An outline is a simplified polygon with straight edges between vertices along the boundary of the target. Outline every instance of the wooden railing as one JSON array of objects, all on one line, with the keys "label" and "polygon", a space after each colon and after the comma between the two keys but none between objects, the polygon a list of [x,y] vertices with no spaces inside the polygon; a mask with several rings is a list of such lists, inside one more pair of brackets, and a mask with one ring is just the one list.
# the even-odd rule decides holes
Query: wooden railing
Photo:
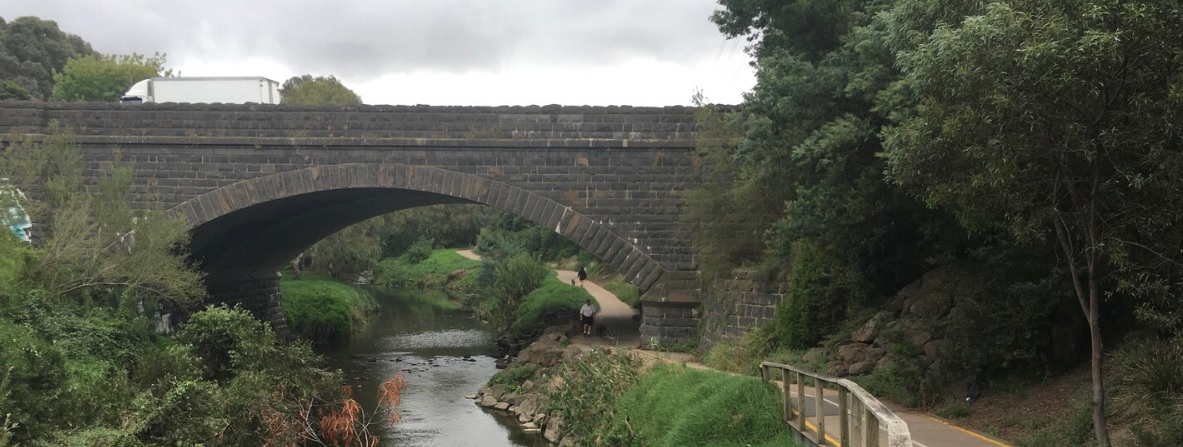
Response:
[{"label": "wooden railing", "polygon": [[[829,445],[839,447],[912,447],[911,437],[906,423],[872,395],[850,380],[833,378],[813,373],[788,365],[769,362],[761,362],[761,375],[765,381],[781,380],[783,387],[785,420],[790,426],[804,437],[820,446]],[[826,409],[827,402],[837,409],[828,415]],[[827,427],[827,416],[831,424],[836,422],[839,427]],[[780,369],[779,379],[772,375],[774,369]],[[881,430],[886,430],[886,437],[881,437]]]}]

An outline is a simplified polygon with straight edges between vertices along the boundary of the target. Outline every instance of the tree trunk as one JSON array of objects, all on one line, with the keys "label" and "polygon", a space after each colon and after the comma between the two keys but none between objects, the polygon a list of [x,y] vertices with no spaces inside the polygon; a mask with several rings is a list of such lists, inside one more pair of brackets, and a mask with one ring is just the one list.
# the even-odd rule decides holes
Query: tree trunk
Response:
[{"label": "tree trunk", "polygon": [[1106,424],[1105,407],[1105,401],[1106,395],[1103,380],[1103,354],[1099,317],[1098,305],[1095,288],[1091,293],[1090,307],[1088,319],[1090,328],[1091,348],[1091,360],[1092,390],[1093,400],[1091,404],[1093,425],[1096,439],[1099,447],[1110,447],[1110,440]]}]

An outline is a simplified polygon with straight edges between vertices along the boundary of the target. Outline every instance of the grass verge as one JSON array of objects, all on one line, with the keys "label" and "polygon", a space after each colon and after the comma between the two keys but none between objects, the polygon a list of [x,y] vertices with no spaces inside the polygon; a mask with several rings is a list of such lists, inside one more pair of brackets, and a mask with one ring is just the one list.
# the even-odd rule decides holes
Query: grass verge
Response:
[{"label": "grass verge", "polygon": [[377,308],[378,302],[367,292],[350,285],[335,281],[321,275],[304,274],[301,279],[283,278],[280,284],[283,308],[288,318],[289,325],[293,332],[315,342],[329,342],[348,336],[357,325],[364,323],[366,314]]},{"label": "grass verge", "polygon": [[456,253],[455,249],[433,250],[428,258],[416,263],[411,261],[406,255],[395,258],[388,258],[379,262],[377,270],[377,284],[393,287],[428,288],[444,289],[455,292],[468,292],[475,289],[475,276],[472,272],[480,267],[480,261],[468,259]]},{"label": "grass verge", "polygon": [[618,415],[613,433],[623,436],[625,445],[678,446],[692,445],[711,446],[789,446],[796,445],[784,423],[779,392],[771,385],[753,377],[737,376],[719,372],[693,369],[680,365],[657,365],[641,379],[637,386],[625,393],[617,402]]},{"label": "grass verge", "polygon": [[630,283],[626,282],[620,274],[614,274],[603,278],[596,279],[599,285],[615,295],[621,301],[636,309],[639,307],[639,290]]},{"label": "grass verge", "polygon": [[565,310],[578,311],[586,299],[591,299],[591,295],[583,288],[564,283],[551,273],[544,281],[541,286],[526,296],[522,304],[516,312],[516,316],[511,328],[515,332],[519,332],[539,326],[546,315],[556,311]]}]

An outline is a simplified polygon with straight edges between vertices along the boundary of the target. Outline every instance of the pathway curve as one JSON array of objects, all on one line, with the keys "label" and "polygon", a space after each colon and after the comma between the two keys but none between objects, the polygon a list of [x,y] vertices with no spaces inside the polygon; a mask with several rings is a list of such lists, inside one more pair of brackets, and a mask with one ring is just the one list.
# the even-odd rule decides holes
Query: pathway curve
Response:
[{"label": "pathway curve", "polygon": [[[599,311],[596,316],[596,325],[603,324],[608,332],[602,337],[598,334],[588,337],[584,337],[578,334],[571,335],[572,344],[588,346],[599,346],[604,345],[636,348],[640,346],[639,322],[636,311],[627,304],[619,300],[614,294],[589,280],[584,280],[582,286],[596,301],[599,305]],[[568,284],[575,282],[574,287],[580,287],[577,277],[577,272],[568,270],[556,270],[556,275],[561,282]],[[456,252],[467,258],[475,260],[482,258],[471,250],[460,250]]]}]

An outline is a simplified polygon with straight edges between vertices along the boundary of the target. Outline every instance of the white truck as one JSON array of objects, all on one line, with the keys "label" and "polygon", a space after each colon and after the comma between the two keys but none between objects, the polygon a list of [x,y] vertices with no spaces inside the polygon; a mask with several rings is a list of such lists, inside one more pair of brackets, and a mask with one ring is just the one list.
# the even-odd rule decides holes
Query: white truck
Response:
[{"label": "white truck", "polygon": [[251,103],[268,104],[280,104],[279,83],[264,77],[160,77],[143,80],[133,85],[121,99],[120,103],[216,103],[239,104]]}]

